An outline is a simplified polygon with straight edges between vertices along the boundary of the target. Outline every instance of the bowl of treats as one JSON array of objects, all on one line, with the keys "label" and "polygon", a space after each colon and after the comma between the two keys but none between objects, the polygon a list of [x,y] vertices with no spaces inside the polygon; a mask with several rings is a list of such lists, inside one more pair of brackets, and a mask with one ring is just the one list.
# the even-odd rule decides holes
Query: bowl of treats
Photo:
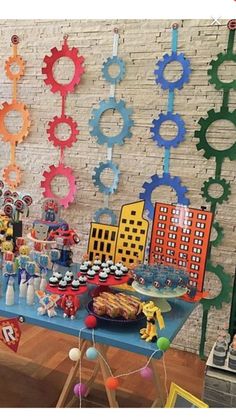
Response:
[{"label": "bowl of treats", "polygon": [[87,308],[89,313],[94,315],[99,319],[105,321],[117,323],[129,323],[127,324],[138,322],[146,317],[142,312],[141,300],[137,296],[121,293],[101,292],[98,296],[94,297],[88,304]]}]

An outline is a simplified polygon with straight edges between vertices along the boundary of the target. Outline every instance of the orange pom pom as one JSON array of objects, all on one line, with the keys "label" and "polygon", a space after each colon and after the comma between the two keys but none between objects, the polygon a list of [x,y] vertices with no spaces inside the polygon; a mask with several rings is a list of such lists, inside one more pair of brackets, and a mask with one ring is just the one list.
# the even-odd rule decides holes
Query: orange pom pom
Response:
[{"label": "orange pom pom", "polygon": [[111,390],[116,390],[118,388],[119,384],[119,382],[117,378],[114,377],[110,377],[106,380],[106,384],[105,382],[107,388],[109,388]]}]

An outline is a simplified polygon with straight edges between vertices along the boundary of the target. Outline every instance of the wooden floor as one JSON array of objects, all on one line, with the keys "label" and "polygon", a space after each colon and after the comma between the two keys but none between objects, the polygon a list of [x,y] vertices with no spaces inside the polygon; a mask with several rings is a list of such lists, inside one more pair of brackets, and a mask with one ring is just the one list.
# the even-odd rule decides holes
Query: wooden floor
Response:
[{"label": "wooden floor", "polygon": [[[70,348],[78,345],[78,339],[69,336],[25,324],[21,324],[22,335],[20,345],[16,355],[0,342],[0,407],[54,407],[56,403],[72,363],[67,356]],[[172,380],[196,396],[201,398],[205,364],[197,355],[180,351],[169,349],[165,355],[166,366],[168,379],[167,384],[168,389]],[[138,373],[131,376],[123,378],[117,396],[120,407],[149,407],[151,403],[156,397],[151,381],[143,380]],[[108,352],[108,359],[114,374],[119,374],[142,367],[146,361],[145,357],[116,349],[110,348]],[[101,376],[99,376],[87,399],[83,401],[82,407],[108,407],[106,396],[101,380]],[[88,379],[94,367],[94,362],[84,359],[82,363],[82,382]],[[162,361],[157,361],[157,368],[164,386],[164,373]],[[74,406],[79,405],[76,399]]]}]

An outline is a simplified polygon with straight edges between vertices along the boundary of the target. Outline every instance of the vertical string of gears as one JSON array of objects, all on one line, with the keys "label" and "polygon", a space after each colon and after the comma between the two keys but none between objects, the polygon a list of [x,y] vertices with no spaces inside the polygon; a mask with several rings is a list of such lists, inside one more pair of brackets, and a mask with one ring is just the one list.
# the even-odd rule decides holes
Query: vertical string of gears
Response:
[{"label": "vertical string of gears", "polygon": [[[200,129],[195,132],[195,137],[199,139],[196,150],[204,150],[203,156],[207,159],[214,158],[216,162],[215,177],[211,177],[203,183],[201,190],[201,194],[211,205],[210,210],[215,214],[217,206],[228,200],[231,193],[230,183],[221,177],[222,164],[226,158],[232,161],[236,160],[236,141],[231,147],[222,150],[218,150],[208,143],[207,137],[207,133],[211,125],[216,121],[225,120],[231,122],[236,129],[236,109],[229,111],[229,95],[231,89],[236,90],[236,79],[230,82],[225,82],[220,80],[218,72],[220,66],[230,61],[236,62],[236,55],[233,51],[236,25],[234,20],[230,20],[228,24],[229,33],[227,49],[226,53],[219,53],[216,60],[212,60],[207,74],[210,76],[209,83],[213,84],[217,90],[223,90],[223,100],[222,105],[219,111],[212,109],[207,112],[208,116],[199,120]],[[231,280],[231,275],[227,274],[221,265],[213,265],[211,258],[211,254],[212,246],[215,247],[219,246],[223,238],[223,228],[218,222],[214,222],[213,226],[217,234],[216,238],[210,242],[206,271],[213,273],[217,276],[221,284],[221,290],[219,294],[213,298],[202,299],[201,301],[203,308],[202,329],[200,347],[199,351],[202,358],[204,357],[204,353],[208,315],[209,310],[213,307],[221,310],[223,302],[230,303],[230,298],[231,288],[230,284]],[[210,189],[214,185],[219,185],[222,189],[222,193],[218,198],[211,195]]]},{"label": "vertical string of gears", "polygon": [[[133,120],[131,119],[132,109],[127,109],[124,100],[117,101],[115,97],[115,86],[125,78],[125,64],[123,60],[117,56],[118,52],[119,36],[117,27],[114,29],[113,48],[113,54],[103,63],[102,72],[103,77],[110,85],[110,95],[109,99],[100,101],[98,109],[92,109],[92,117],[89,122],[91,128],[90,132],[92,136],[96,137],[98,144],[107,144],[107,158],[106,162],[100,162],[98,166],[94,168],[94,172],[92,179],[94,184],[104,196],[104,207],[97,210],[94,215],[94,220],[99,223],[102,216],[107,215],[110,219],[110,224],[114,225],[117,221],[115,213],[109,208],[109,196],[116,192],[119,183],[120,171],[117,165],[112,160],[113,147],[115,144],[122,145],[124,142],[125,138],[131,138],[132,134],[130,130],[133,125]],[[118,111],[123,120],[123,126],[118,135],[108,136],[103,133],[100,124],[102,115],[109,110]],[[105,169],[110,169],[113,173],[113,180],[112,184],[108,186],[101,181],[101,176]],[[113,76],[110,71],[111,66],[118,66],[118,73]]]},{"label": "vertical string of gears", "polygon": [[[30,119],[29,112],[25,104],[17,100],[17,83],[24,74],[25,70],[25,63],[22,58],[18,53],[18,49],[19,39],[17,35],[13,35],[11,39],[12,45],[12,54],[5,63],[5,73],[9,80],[12,81],[12,102],[4,102],[0,111],[0,136],[3,141],[10,143],[10,163],[3,169],[3,178],[5,182],[10,188],[14,190],[20,185],[22,178],[22,172],[20,166],[16,164],[15,154],[17,145],[25,139],[29,133],[29,129],[31,124]],[[7,127],[5,119],[10,112],[17,112],[21,114],[22,122],[21,128],[16,132],[10,132]]]},{"label": "vertical string of gears", "polygon": [[[154,206],[152,202],[152,194],[155,189],[163,185],[169,186],[175,190],[178,204],[189,205],[190,201],[185,195],[187,191],[187,188],[181,184],[181,179],[177,176],[172,177],[169,172],[170,154],[171,147],[178,147],[180,143],[184,141],[186,132],[185,124],[180,115],[174,112],[174,94],[176,89],[180,90],[183,88],[184,84],[189,82],[189,78],[191,71],[189,60],[186,59],[184,53],[177,53],[178,41],[178,25],[173,23],[172,30],[172,50],[171,54],[165,54],[162,60],[159,60],[156,65],[157,67],[155,71],[154,71],[156,84],[160,84],[163,90],[168,90],[168,105],[166,113],[160,113],[157,119],[152,120],[153,125],[150,130],[152,138],[158,147],[164,147],[165,152],[164,156],[163,173],[161,176],[154,174],[151,178],[151,182],[145,182],[143,185],[144,192],[140,193],[139,198],[145,200],[145,208],[148,212],[150,220],[154,215]],[[168,81],[165,77],[164,73],[167,66],[174,62],[179,63],[182,67],[182,73],[180,78],[175,81]],[[162,124],[167,122],[174,123],[177,128],[177,133],[170,141],[163,137],[160,132]]]},{"label": "vertical string of gears", "polygon": [[[51,49],[51,56],[45,56],[43,61],[46,67],[42,68],[42,73],[47,76],[44,80],[45,84],[51,86],[50,89],[53,94],[59,92],[61,96],[61,116],[55,116],[52,121],[49,122],[47,130],[48,140],[53,143],[54,146],[60,148],[60,157],[58,166],[52,165],[49,167],[49,171],[44,171],[43,175],[45,180],[41,181],[41,186],[44,190],[43,193],[44,197],[58,199],[59,203],[66,208],[74,201],[76,190],[75,178],[72,169],[64,165],[64,152],[65,148],[70,148],[76,142],[79,131],[76,122],[69,116],[65,112],[66,98],[69,93],[73,93],[76,86],[80,83],[84,70],[83,64],[84,60],[84,56],[78,56],[78,48],[74,47],[70,49],[67,41],[68,37],[64,35],[63,47],[59,50],[55,47]],[[53,69],[57,61],[62,58],[68,58],[74,63],[74,73],[72,78],[69,83],[64,84],[57,82],[54,76]],[[65,177],[69,185],[69,190],[66,196],[60,197],[53,194],[51,184],[53,180],[57,176]],[[57,134],[57,130],[61,123],[68,125],[70,132],[67,139],[63,140],[59,139]]]}]

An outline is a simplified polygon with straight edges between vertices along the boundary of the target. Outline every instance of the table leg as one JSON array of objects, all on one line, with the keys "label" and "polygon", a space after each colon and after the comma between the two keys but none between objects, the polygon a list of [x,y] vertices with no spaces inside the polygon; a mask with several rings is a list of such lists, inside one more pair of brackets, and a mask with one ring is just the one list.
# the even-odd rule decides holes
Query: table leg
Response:
[{"label": "table leg", "polygon": [[[80,359],[74,363],[69,373],[66,381],[63,388],[57,403],[56,407],[60,408],[65,406],[65,402],[69,393],[71,389],[72,384],[75,377],[79,368],[80,363]],[[87,347],[87,343],[85,340],[82,344],[81,349],[81,357],[83,357],[83,353],[84,354]]]},{"label": "table leg", "polygon": [[107,359],[105,358],[106,354],[103,345],[97,345],[97,347],[102,356],[103,357],[99,357],[99,363],[101,370],[103,378],[105,388],[109,404],[110,407],[113,408],[118,408],[119,406],[116,399],[116,394],[114,390],[112,390],[108,389],[105,385],[106,379],[110,377],[110,372],[108,367],[103,359]]},{"label": "table leg", "polygon": [[152,407],[164,407],[165,403],[165,397],[163,391],[163,386],[161,382],[159,374],[157,371],[154,359],[151,359],[150,364],[153,374],[153,379],[158,396],[154,401],[151,406]]}]

